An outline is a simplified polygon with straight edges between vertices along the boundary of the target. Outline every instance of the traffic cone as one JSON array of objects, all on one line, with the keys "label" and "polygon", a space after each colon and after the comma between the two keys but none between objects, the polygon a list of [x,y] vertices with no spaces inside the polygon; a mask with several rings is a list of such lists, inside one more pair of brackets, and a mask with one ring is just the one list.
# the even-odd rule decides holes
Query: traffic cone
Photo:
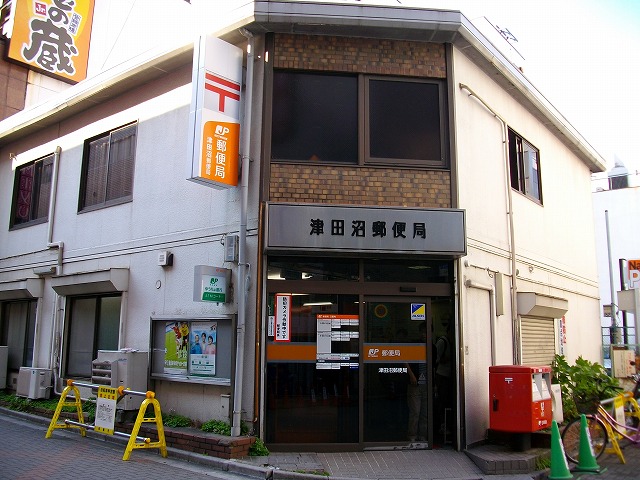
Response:
[{"label": "traffic cone", "polygon": [[581,419],[580,426],[581,426],[579,447],[578,464],[574,469],[575,472],[598,473],[602,473],[604,469],[598,465],[593,451],[590,434],[588,428],[587,420],[585,415],[581,413]]},{"label": "traffic cone", "polygon": [[551,463],[549,476],[547,478],[550,480],[568,480],[574,478],[569,469],[562,444],[557,422],[552,419],[551,444]]}]

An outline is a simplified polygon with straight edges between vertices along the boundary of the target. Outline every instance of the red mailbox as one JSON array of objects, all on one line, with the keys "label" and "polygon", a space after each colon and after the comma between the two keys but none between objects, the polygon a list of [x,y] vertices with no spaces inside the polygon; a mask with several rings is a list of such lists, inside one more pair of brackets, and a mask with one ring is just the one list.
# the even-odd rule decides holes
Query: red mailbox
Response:
[{"label": "red mailbox", "polygon": [[552,418],[551,381],[551,368],[547,366],[528,366],[507,365],[503,366],[493,366],[489,368],[490,420],[490,429],[499,431],[512,432],[533,432],[550,427]]}]

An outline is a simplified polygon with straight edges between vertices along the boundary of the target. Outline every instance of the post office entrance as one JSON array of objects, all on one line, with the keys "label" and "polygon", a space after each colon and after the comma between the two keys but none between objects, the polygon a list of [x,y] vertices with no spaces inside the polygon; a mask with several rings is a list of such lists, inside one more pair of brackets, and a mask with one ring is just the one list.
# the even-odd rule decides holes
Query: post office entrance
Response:
[{"label": "post office entrance", "polygon": [[[447,334],[447,326],[454,317],[450,277],[451,261],[399,261],[387,263],[354,259],[324,260],[273,257],[269,261],[268,314],[265,320],[266,346],[266,366],[264,392],[265,440],[271,450],[308,449],[318,450],[320,444],[340,444],[342,448],[356,449],[414,444],[418,448],[430,448],[443,442],[441,428],[444,421],[444,400],[451,420],[453,396],[438,393],[436,386],[436,339]],[[446,390],[455,392],[453,378]],[[447,360],[453,362],[452,347]],[[375,281],[377,277],[395,281]],[[412,270],[418,264],[424,268]]]}]

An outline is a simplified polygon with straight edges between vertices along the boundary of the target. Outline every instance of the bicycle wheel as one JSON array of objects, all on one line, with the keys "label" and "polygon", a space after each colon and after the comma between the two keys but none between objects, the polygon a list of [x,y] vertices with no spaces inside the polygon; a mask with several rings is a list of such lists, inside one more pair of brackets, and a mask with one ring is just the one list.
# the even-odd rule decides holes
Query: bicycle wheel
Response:
[{"label": "bicycle wheel", "polygon": [[[565,454],[568,460],[577,464],[579,460],[581,429],[581,419],[579,418],[569,423],[563,431],[561,436]],[[591,441],[592,450],[595,458],[599,458],[604,453],[608,440],[608,435],[603,421],[593,415],[586,415],[587,425]]]}]

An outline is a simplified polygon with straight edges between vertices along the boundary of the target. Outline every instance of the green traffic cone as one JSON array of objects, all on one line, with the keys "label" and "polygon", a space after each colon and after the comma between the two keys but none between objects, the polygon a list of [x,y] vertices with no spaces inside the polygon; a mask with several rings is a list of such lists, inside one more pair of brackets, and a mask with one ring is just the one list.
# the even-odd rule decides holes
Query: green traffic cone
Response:
[{"label": "green traffic cone", "polygon": [[551,444],[551,461],[550,472],[548,478],[550,480],[568,480],[574,478],[569,469],[562,444],[557,422],[552,419]]},{"label": "green traffic cone", "polygon": [[592,446],[590,434],[588,428],[587,420],[585,415],[581,413],[581,419],[580,426],[581,426],[579,447],[578,464],[574,469],[575,472],[601,473],[605,470],[598,465]]}]

